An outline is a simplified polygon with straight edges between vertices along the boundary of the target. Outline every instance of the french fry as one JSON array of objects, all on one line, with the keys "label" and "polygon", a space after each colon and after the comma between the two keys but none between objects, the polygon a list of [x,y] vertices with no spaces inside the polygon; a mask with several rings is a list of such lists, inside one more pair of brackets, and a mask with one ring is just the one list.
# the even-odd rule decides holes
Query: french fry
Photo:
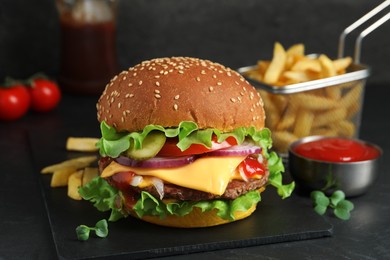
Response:
[{"label": "french fry", "polygon": [[94,152],[98,151],[98,148],[96,147],[96,143],[100,140],[97,138],[90,138],[82,137],[84,138],[74,137],[69,137],[67,140],[66,145],[66,149],[70,151],[92,152]]},{"label": "french fry", "polygon": [[68,185],[68,180],[70,175],[77,171],[77,168],[75,167],[68,167],[70,168],[66,168],[54,171],[51,179],[51,183],[50,186],[53,187],[64,187]]},{"label": "french fry", "polygon": [[73,173],[69,176],[68,183],[68,188],[67,193],[68,197],[69,197],[75,200],[80,200],[82,199],[79,193],[78,192],[79,187],[83,186],[82,185],[82,182],[83,170],[80,170]]},{"label": "french fry", "polygon": [[319,128],[313,128],[310,134],[313,135],[331,136],[336,136],[338,131],[333,128],[325,127],[321,127]]},{"label": "french fry", "polygon": [[287,49],[286,54],[286,63],[285,67],[286,69],[290,69],[296,62],[298,60],[303,57],[304,57],[305,48],[303,44],[296,44]]},{"label": "french fry", "polygon": [[88,183],[93,179],[98,176],[98,168],[94,167],[86,167],[84,170],[82,180],[82,186],[86,185]]},{"label": "french fry", "polygon": [[317,96],[315,95],[303,93],[299,93],[291,96],[290,103],[296,106],[297,107],[302,107],[309,110],[325,110],[330,109],[336,107],[338,103],[336,101],[329,98]]},{"label": "french fry", "polygon": [[272,102],[275,106],[278,111],[281,116],[284,112],[289,102],[288,101],[288,97],[283,95],[270,95],[270,98]]},{"label": "french fry", "polygon": [[261,75],[263,76],[265,73],[265,72],[268,68],[270,64],[270,62],[268,61],[259,61],[257,64],[258,68],[257,72]]},{"label": "french fry", "polygon": [[286,108],[285,112],[276,126],[276,128],[275,129],[279,131],[289,129],[293,125],[296,118],[296,113],[297,109],[293,106],[292,107],[291,105]]},{"label": "french fry", "polygon": [[287,56],[304,56],[305,54],[305,48],[304,44],[300,44],[295,44],[288,48],[286,52]]},{"label": "french fry", "polygon": [[293,134],[298,137],[300,138],[309,135],[312,127],[313,125],[314,118],[314,114],[310,111],[305,109],[300,109],[297,114],[296,120],[294,126]]},{"label": "french fry", "polygon": [[336,100],[340,99],[342,95],[342,91],[341,90],[338,86],[331,86],[333,87],[329,87],[325,88],[325,90],[326,96],[334,100]]},{"label": "french fry", "polygon": [[360,101],[360,99],[362,91],[362,85],[359,84],[350,89],[347,94],[345,94],[343,98],[340,100],[339,105],[345,107],[349,107],[356,103]]},{"label": "french fry", "polygon": [[338,108],[337,108],[318,114],[315,119],[313,123],[313,127],[316,127],[325,126],[338,121],[343,120],[346,116],[347,113],[346,108],[342,107]]},{"label": "french fry", "polygon": [[323,55],[320,55],[318,59],[321,66],[321,72],[322,78],[324,78],[331,77],[336,75],[336,71],[332,61],[326,55],[322,54]]},{"label": "french fry", "polygon": [[350,57],[344,57],[346,58],[341,58],[333,61],[333,65],[335,69],[335,70],[338,74],[343,73],[345,73],[345,71],[352,63],[352,58]]},{"label": "french fry", "polygon": [[338,130],[339,135],[347,137],[353,137],[355,134],[355,127],[353,123],[349,121],[345,120],[343,120],[335,123],[335,128],[339,129]]},{"label": "french fry", "polygon": [[350,107],[349,106],[347,110],[347,114],[346,118],[348,119],[352,119],[360,110],[361,103],[359,102],[355,102],[357,103],[353,103]]},{"label": "french fry", "polygon": [[314,59],[305,58],[296,62],[291,68],[291,71],[298,71],[300,72],[311,71],[319,73],[321,72],[321,66],[318,60]]},{"label": "french fry", "polygon": [[273,139],[273,146],[277,152],[279,152],[283,153],[287,151],[289,145],[297,139],[298,138],[288,131],[275,131],[272,133]]},{"label": "french fry", "polygon": [[268,84],[272,84],[278,81],[279,78],[284,68],[286,61],[286,53],[283,47],[280,43],[276,42],[274,46],[274,51],[272,60],[266,72],[265,73],[263,81]]},{"label": "french fry", "polygon": [[93,162],[97,160],[97,156],[82,156],[84,157],[80,157],[73,159],[67,160],[57,164],[52,165],[45,167],[41,170],[41,173],[44,174],[52,173],[56,171],[65,169],[69,168],[73,169],[74,168],[78,169],[79,168],[83,168],[90,165]]},{"label": "french fry", "polygon": [[297,83],[309,81],[311,80],[309,74],[305,72],[301,71],[287,71],[282,74],[282,76],[295,83]]}]

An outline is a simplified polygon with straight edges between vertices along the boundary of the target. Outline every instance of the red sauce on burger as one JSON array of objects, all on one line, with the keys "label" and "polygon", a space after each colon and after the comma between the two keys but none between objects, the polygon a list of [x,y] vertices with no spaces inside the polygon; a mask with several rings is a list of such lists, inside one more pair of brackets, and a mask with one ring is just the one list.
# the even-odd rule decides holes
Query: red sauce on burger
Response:
[{"label": "red sauce on burger", "polygon": [[331,162],[355,162],[369,160],[377,158],[380,156],[380,151],[374,147],[366,144],[362,142],[350,139],[331,137],[333,138],[326,138],[304,143],[298,145],[292,150],[297,154],[307,158],[317,160]]}]

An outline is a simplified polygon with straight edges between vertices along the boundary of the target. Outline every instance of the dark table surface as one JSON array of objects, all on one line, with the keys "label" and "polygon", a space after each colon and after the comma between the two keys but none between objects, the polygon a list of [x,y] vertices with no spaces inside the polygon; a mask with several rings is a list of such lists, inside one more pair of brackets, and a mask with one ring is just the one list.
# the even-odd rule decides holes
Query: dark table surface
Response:
[{"label": "dark table surface", "polygon": [[[69,135],[82,136],[99,136],[99,130],[95,114],[95,107],[96,97],[80,97],[64,95],[62,102],[56,110],[46,114],[38,114],[32,113],[18,121],[8,123],[0,122],[0,162],[2,166],[0,182],[0,259],[53,259],[57,258],[47,214],[37,172],[35,168],[29,143],[29,133],[33,132],[48,133],[55,131],[66,131]],[[181,256],[171,256],[165,258],[172,259],[197,259],[201,258],[224,259],[246,259],[250,258],[265,259],[390,259],[390,195],[388,191],[390,186],[390,157],[387,151],[390,147],[390,138],[386,135],[390,132],[389,107],[388,98],[390,94],[390,86],[384,85],[375,86],[368,83],[366,87],[360,138],[380,145],[384,151],[380,167],[380,174],[373,187],[365,195],[351,199],[356,206],[349,221],[342,221],[328,214],[325,218],[333,225],[333,236],[318,239],[290,242],[198,253]],[[297,198],[301,200],[306,200],[305,196]]]}]

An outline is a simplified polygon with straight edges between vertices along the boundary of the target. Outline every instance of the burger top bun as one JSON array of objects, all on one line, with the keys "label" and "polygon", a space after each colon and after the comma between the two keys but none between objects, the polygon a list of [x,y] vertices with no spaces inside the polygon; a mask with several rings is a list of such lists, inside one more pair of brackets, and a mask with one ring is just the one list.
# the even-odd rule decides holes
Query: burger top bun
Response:
[{"label": "burger top bun", "polygon": [[225,132],[230,131],[236,128],[253,126],[258,129],[263,128],[265,119],[262,99],[256,90],[238,73],[220,64],[205,60],[186,57],[174,57],[170,58],[162,58],[145,61],[114,77],[107,85],[97,104],[97,114],[99,122],[104,121],[118,131],[141,131],[147,124],[154,124],[166,127],[176,127],[183,121],[195,121],[200,129],[209,128],[215,128]]}]

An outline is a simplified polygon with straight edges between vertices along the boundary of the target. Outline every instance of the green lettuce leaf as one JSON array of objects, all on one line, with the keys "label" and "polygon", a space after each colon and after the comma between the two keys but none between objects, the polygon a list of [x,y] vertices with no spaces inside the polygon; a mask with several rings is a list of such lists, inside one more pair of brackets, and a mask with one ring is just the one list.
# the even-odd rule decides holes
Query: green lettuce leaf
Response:
[{"label": "green lettuce leaf", "polygon": [[248,136],[264,149],[268,149],[272,146],[271,136],[271,132],[266,128],[259,131],[252,127],[247,128],[243,127],[237,128],[230,132],[226,133],[222,133],[217,129],[199,129],[196,123],[187,121],[181,122],[177,128],[167,128],[157,125],[147,125],[142,132],[118,132],[103,121],[100,125],[102,136],[97,145],[102,156],[107,156],[115,158],[128,149],[133,144],[136,149],[142,149],[142,144],[146,136],[153,131],[161,131],[169,138],[178,137],[179,140],[177,144],[178,148],[183,151],[190,147],[193,144],[201,144],[210,149],[212,144],[211,141],[214,133],[217,137],[219,143],[225,140],[229,137],[234,137],[239,145],[248,137]]},{"label": "green lettuce leaf", "polygon": [[[259,191],[251,191],[233,200],[219,200],[192,202],[185,201],[183,202],[175,202],[165,203],[156,198],[146,191],[142,191],[140,198],[135,205],[133,209],[140,218],[145,215],[156,216],[163,218],[169,215],[183,216],[188,214],[196,207],[200,208],[203,212],[217,209],[217,215],[223,219],[230,220],[234,220],[234,212],[239,211],[245,211],[252,207],[252,205],[257,204],[261,199]],[[91,201],[98,210],[103,212],[111,210],[110,221],[114,221],[127,216],[123,207],[124,207],[123,198],[120,191],[110,186],[103,178],[97,177],[89,183],[78,190],[83,199]]]},{"label": "green lettuce leaf", "polygon": [[[183,150],[187,149],[191,144],[202,144],[207,147],[211,147],[211,138],[214,133],[217,137],[220,143],[229,137],[234,137],[240,145],[248,136],[257,144],[261,146],[263,150],[263,154],[266,158],[268,162],[268,167],[270,172],[268,184],[276,188],[278,194],[284,199],[290,196],[295,187],[295,183],[283,184],[282,175],[284,168],[281,158],[274,152],[267,151],[272,147],[271,131],[266,128],[259,131],[252,127],[247,128],[243,127],[235,129],[231,132],[227,133],[222,133],[216,129],[198,129],[198,126],[192,122],[183,122],[176,128],[165,129],[161,126],[153,125],[146,126],[142,132],[122,133],[118,133],[104,122],[101,123],[102,137],[98,144],[102,156],[117,157],[121,153],[129,148],[130,143],[134,143],[135,147],[142,148],[142,143],[146,136],[152,131],[159,131],[164,132],[167,137],[178,137],[179,140],[178,147]],[[204,211],[216,209],[218,210],[217,214],[220,218],[234,220],[234,212],[239,211],[244,211],[250,208],[254,203],[258,203],[261,199],[259,191],[251,191],[233,200],[219,200],[192,202],[187,201],[183,202],[164,203],[147,192],[142,192],[140,197],[133,209],[139,217],[146,215],[159,216],[163,218],[169,215],[174,215],[183,216],[192,211],[193,207],[197,207]],[[80,195],[85,199],[91,201],[98,210],[103,211],[107,211],[111,210],[110,221],[114,221],[127,215],[123,205],[123,197],[120,191],[109,185],[104,179],[97,177],[87,185],[79,189]]]},{"label": "green lettuce leaf", "polygon": [[[109,221],[115,221],[119,219],[127,216],[122,209],[122,203],[123,199],[121,195],[120,191],[108,184],[106,180],[98,176],[85,185],[80,187],[78,191],[82,198],[89,201],[93,203],[94,207],[103,212],[111,210]],[[118,207],[118,203],[120,204]]]}]

